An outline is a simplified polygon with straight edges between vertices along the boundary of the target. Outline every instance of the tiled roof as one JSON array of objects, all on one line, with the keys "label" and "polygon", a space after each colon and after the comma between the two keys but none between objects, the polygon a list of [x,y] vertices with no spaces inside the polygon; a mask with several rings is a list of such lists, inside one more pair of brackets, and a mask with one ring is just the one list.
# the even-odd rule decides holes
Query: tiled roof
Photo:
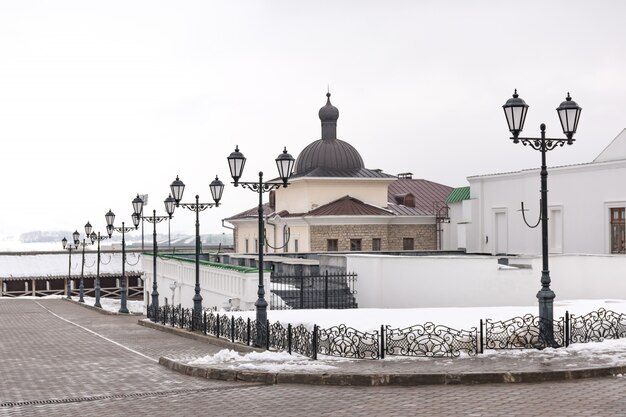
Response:
[{"label": "tiled roof", "polygon": [[325,177],[348,178],[387,178],[392,179],[396,177],[394,176],[386,174],[379,170],[374,170],[363,168],[348,170],[342,170],[320,167],[301,173],[294,174],[291,178],[312,177]]},{"label": "tiled roof", "polygon": [[461,187],[453,189],[451,193],[447,196],[446,202],[447,204],[459,202],[464,200],[468,200],[470,197],[470,188],[471,187],[467,186],[465,187]]},{"label": "tiled roof", "polygon": [[[248,218],[258,218],[258,205],[245,211],[225,219],[223,220],[228,220]],[[270,208],[270,204],[266,202],[263,206],[263,213],[265,217],[274,213],[274,209]]]},{"label": "tiled roof", "polygon": [[[388,200],[389,204],[388,208],[398,215],[433,215],[435,211],[435,206],[441,206],[446,200],[453,188],[445,185],[421,179],[399,179],[388,186]],[[412,194],[414,202],[414,207],[406,206],[401,204],[397,201],[396,196],[404,196],[408,194]]]},{"label": "tiled roof", "polygon": [[369,204],[363,202],[347,195],[346,196],[310,211],[305,215],[310,216],[360,216],[393,215],[393,213],[388,210]]},{"label": "tiled roof", "polygon": [[[431,216],[435,214],[435,210],[444,204],[448,196],[454,188],[426,180],[416,179],[399,179],[388,185],[388,207],[382,208],[366,203],[352,197],[346,196],[317,208],[307,213],[293,213],[283,212],[279,213],[281,217],[322,216],[329,215],[390,215],[413,216]],[[232,220],[250,218],[257,218],[257,206],[230,217],[224,220]],[[265,217],[274,214],[274,210],[267,203],[263,207]],[[400,203],[407,200],[408,194],[413,197],[414,206],[408,206]],[[391,176],[375,171],[363,169],[381,176],[369,178],[394,178]]]}]

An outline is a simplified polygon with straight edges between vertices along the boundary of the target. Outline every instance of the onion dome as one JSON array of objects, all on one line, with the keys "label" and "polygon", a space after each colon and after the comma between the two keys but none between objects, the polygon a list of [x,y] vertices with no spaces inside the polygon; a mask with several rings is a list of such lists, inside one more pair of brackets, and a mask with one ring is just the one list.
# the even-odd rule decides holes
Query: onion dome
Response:
[{"label": "onion dome", "polygon": [[296,161],[294,174],[303,174],[317,168],[323,168],[341,171],[351,171],[364,168],[363,160],[357,150],[351,145],[344,141],[337,139],[336,134],[336,128],[339,112],[337,108],[330,103],[330,93],[327,93],[327,103],[319,111],[319,117],[321,121],[322,131],[322,138],[310,144],[301,152]]}]

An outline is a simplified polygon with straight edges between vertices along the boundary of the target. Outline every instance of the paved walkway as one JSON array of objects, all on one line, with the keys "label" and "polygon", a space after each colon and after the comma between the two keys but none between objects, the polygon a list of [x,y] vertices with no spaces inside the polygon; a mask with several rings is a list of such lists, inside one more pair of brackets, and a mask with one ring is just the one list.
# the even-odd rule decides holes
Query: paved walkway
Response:
[{"label": "paved walkway", "polygon": [[[167,357],[182,363],[188,359],[218,352],[221,347],[137,325],[138,317],[105,315],[64,300],[0,300],[0,416],[137,415],[170,416],[221,415],[272,416],[325,415],[341,416],[356,415],[494,416],[548,415],[553,416],[579,415],[626,416],[626,377],[587,378],[573,381],[518,384],[436,385],[405,387],[388,386],[350,387],[279,383],[274,385],[213,380],[188,376],[174,372],[157,363],[160,358]],[[481,375],[486,372],[537,371],[546,373],[563,368],[580,369],[592,366],[599,369],[617,365],[609,363],[578,364],[574,357],[560,362],[518,358],[479,357],[470,359],[401,361],[347,361],[333,364],[337,368],[328,374],[398,374],[411,375],[417,372],[458,373]]]}]

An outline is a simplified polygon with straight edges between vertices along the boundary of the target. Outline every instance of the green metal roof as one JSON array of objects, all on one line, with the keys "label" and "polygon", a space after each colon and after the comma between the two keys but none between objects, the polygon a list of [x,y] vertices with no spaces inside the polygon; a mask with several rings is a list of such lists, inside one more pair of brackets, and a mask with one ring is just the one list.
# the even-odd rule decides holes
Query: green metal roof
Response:
[{"label": "green metal roof", "polygon": [[461,187],[453,189],[451,193],[448,196],[446,200],[446,204],[454,203],[459,202],[470,199],[470,188],[471,187],[467,186],[465,187]]},{"label": "green metal roof", "polygon": [[[230,270],[245,273],[258,272],[258,268],[245,267],[233,265],[219,263],[202,260],[198,261],[202,265],[206,265],[217,268],[226,270]],[[176,260],[184,262],[195,263],[195,259],[194,259],[167,254],[158,254],[158,258],[171,259]],[[148,256],[152,256],[152,253],[144,252],[143,254]]]}]

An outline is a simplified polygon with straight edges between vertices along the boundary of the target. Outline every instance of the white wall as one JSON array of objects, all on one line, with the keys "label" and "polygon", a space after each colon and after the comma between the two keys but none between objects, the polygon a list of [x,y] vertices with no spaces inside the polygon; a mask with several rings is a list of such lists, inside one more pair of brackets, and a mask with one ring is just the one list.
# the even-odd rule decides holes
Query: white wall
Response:
[{"label": "white wall", "polygon": [[396,178],[338,178],[334,177],[326,178],[293,178],[289,187],[276,189],[276,212],[285,210],[291,213],[305,213],[318,207],[329,203],[347,195],[368,203],[383,207],[387,207],[387,193],[388,185],[393,182]]},{"label": "white wall", "polygon": [[[229,306],[229,298],[243,310],[252,309],[257,298],[258,278],[258,270],[233,266],[214,267],[207,265],[201,264],[199,280],[203,299],[203,307],[208,308],[215,307],[224,308]],[[164,258],[157,258],[157,283],[159,295],[159,304],[164,305],[166,296],[169,304],[180,304],[187,309],[193,307],[193,297],[195,293],[195,263],[186,261]],[[153,262],[153,256],[145,254],[143,260],[145,292],[151,296],[152,292]],[[268,286],[270,272],[265,272],[264,277],[264,283]],[[175,289],[171,290],[171,285],[175,283]]]},{"label": "white wall", "polygon": [[[360,308],[467,307],[521,305],[533,305],[537,303],[536,295],[541,287],[540,281],[542,264],[540,257],[510,259],[511,264],[517,263],[530,265],[532,269],[521,269],[501,267],[497,263],[497,257],[483,256],[428,256],[412,257],[346,254],[347,270],[359,275],[356,283],[357,299]],[[603,299],[607,298],[626,299],[626,281],[623,276],[626,269],[626,257],[618,255],[550,255],[551,287],[559,300],[570,299]]]},{"label": "white wall", "polygon": [[[626,207],[626,160],[612,162],[594,163],[548,169],[548,203],[553,222],[559,222],[549,226],[551,253],[579,253],[610,254],[609,211],[610,207]],[[535,224],[539,217],[540,177],[538,169],[506,174],[485,176],[469,177],[471,200],[477,209],[472,211],[471,226],[467,227],[468,253],[496,253],[496,212],[506,212],[507,242],[508,252],[518,254],[541,254],[541,226],[531,230],[524,222],[520,210],[520,203],[524,200],[528,223]],[[451,223],[459,221],[451,216]]]}]

